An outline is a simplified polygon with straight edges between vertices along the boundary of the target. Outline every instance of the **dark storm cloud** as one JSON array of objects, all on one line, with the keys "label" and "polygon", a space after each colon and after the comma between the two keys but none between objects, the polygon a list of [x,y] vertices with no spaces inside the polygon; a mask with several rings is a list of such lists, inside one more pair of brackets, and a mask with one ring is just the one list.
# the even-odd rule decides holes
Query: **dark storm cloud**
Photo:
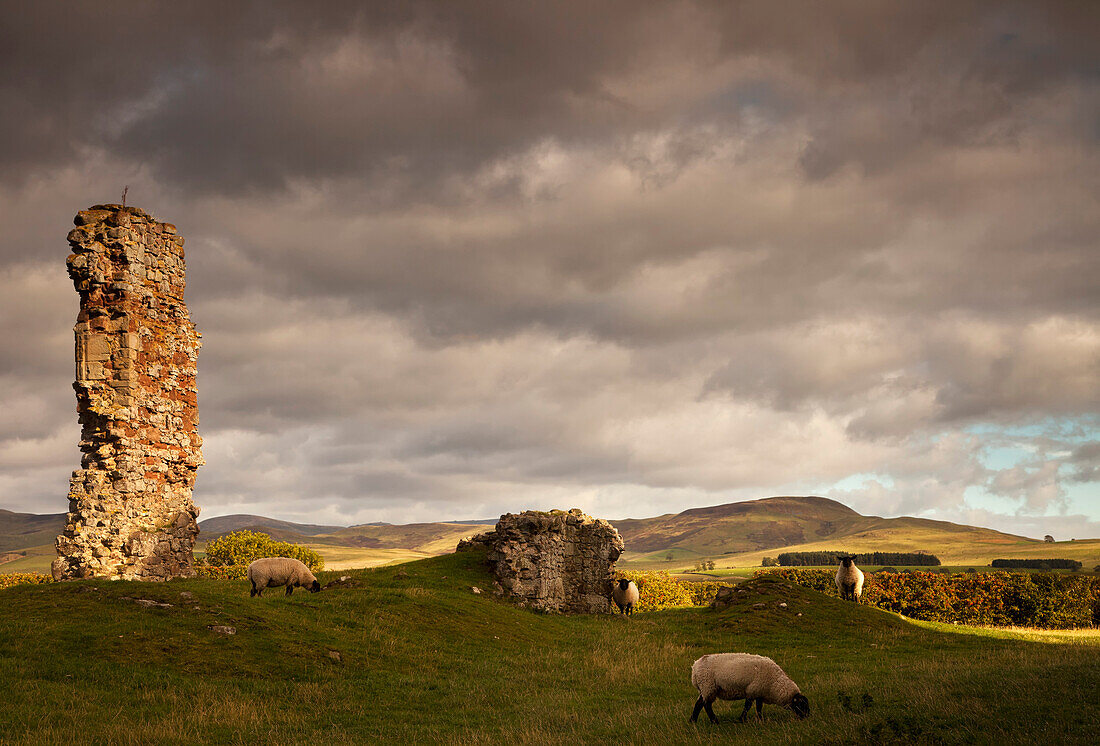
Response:
[{"label": "dark storm cloud", "polygon": [[[728,63],[759,58],[775,70],[790,69],[783,82],[803,112],[813,107],[812,138],[799,160],[809,176],[818,179],[853,161],[875,172],[925,145],[980,143],[1012,136],[1018,124],[1008,118],[1028,97],[1080,75],[1096,60],[1088,42],[1098,15],[1085,4],[954,3],[906,5],[846,1],[819,7],[768,3],[484,3],[477,7],[447,3],[189,3],[110,6],[47,2],[11,6],[0,39],[0,62],[9,74],[0,94],[5,105],[3,164],[8,179],[69,158],[88,145],[154,165],[158,177],[192,190],[222,194],[282,189],[290,179],[351,176],[434,196],[441,175],[469,172],[490,158],[522,150],[541,138],[601,142],[652,126],[699,117],[724,121],[741,107],[725,85],[706,92],[693,77]],[[673,64],[685,66],[686,91],[679,95],[647,95],[648,78]]]},{"label": "dark storm cloud", "polygon": [[130,189],[131,201],[178,225],[188,241],[188,303],[204,338],[199,375],[206,459],[196,495],[217,512],[270,512],[315,521],[470,517],[567,502],[626,516],[641,506],[656,512],[773,492],[827,490],[853,475],[873,475],[861,486],[836,489],[859,510],[965,516],[967,489],[985,488],[1037,526],[1046,509],[1070,513],[1095,470],[1094,454],[1076,441],[1024,439],[1035,457],[998,470],[981,461],[993,438],[966,430],[1054,419],[1090,423],[1100,409],[1098,142],[1100,58],[1095,42],[1100,7],[1092,3],[697,2],[505,3],[5,3],[0,39],[0,409],[0,505],[60,510],[65,475],[78,461],[71,389],[74,294],[63,270],[65,226],[75,211]]}]

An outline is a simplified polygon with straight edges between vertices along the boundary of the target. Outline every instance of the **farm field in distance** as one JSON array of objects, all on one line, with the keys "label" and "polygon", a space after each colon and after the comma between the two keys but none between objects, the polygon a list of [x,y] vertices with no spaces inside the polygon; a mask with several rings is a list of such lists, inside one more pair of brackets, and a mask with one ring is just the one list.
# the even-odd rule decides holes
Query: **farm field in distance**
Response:
[{"label": "farm field in distance", "polygon": [[[606,741],[646,743],[1095,743],[1100,731],[1100,712],[1082,702],[1082,694],[1100,687],[1100,632],[1003,631],[919,623],[779,582],[752,581],[749,601],[721,612],[696,607],[634,615],[560,616],[528,612],[470,587],[492,587],[478,553],[460,553],[389,567],[352,571],[350,584],[320,592],[249,599],[244,582],[177,580],[162,584],[95,581],[15,587],[0,592],[0,679],[8,685],[0,706],[2,744],[262,743],[281,744],[392,742],[573,744]],[[687,722],[696,695],[689,681],[690,664],[701,655],[722,650],[771,655],[797,681],[811,702],[812,716],[801,722],[783,708],[766,706],[764,723],[736,723],[741,704],[717,703],[718,724]],[[231,637],[211,630],[215,624],[235,628]],[[140,606],[135,597],[172,605]],[[321,573],[323,584],[341,573]]]}]

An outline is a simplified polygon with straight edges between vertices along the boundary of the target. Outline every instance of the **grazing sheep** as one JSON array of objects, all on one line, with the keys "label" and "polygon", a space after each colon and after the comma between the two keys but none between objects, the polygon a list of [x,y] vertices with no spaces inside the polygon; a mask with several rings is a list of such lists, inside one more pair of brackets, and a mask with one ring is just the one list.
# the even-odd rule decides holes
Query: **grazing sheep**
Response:
[{"label": "grazing sheep", "polygon": [[838,569],[835,578],[835,583],[842,599],[859,602],[864,581],[864,575],[860,569],[854,565],[854,556],[840,556],[841,565]]},{"label": "grazing sheep", "polygon": [[623,578],[615,582],[612,591],[612,597],[621,614],[632,615],[634,610],[635,605],[639,599],[639,590],[634,581]]},{"label": "grazing sheep", "polygon": [[695,723],[701,709],[705,709],[711,721],[717,724],[717,719],[711,708],[711,703],[717,698],[729,700],[745,699],[745,705],[738,722],[744,722],[752,703],[756,702],[757,719],[762,719],[762,707],[765,702],[790,708],[800,719],[809,716],[808,699],[801,693],[799,688],[771,658],[742,653],[705,654],[692,665],[691,681],[700,694],[689,721]]},{"label": "grazing sheep", "polygon": [[315,593],[321,590],[321,585],[306,565],[299,560],[285,557],[259,558],[248,565],[247,576],[251,584],[250,597],[261,596],[264,588],[271,587],[286,586],[285,596],[291,595],[295,587],[304,587]]}]

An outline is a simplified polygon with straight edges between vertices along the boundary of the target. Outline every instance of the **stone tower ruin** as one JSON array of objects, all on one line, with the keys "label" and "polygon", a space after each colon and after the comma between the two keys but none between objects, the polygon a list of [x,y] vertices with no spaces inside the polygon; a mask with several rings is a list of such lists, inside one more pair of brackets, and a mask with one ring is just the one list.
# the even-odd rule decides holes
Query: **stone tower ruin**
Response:
[{"label": "stone tower ruin", "polygon": [[68,238],[73,252],[66,262],[81,302],[75,327],[77,407],[81,426],[82,461],[70,480],[68,523],[56,542],[58,556],[51,568],[57,580],[91,577],[154,580],[193,575],[193,544],[199,528],[192,493],[198,467],[202,465],[201,440],[197,432],[196,365],[200,341],[184,301],[185,271],[183,240],[172,224],[158,222],[140,209],[110,203],[79,212]]}]

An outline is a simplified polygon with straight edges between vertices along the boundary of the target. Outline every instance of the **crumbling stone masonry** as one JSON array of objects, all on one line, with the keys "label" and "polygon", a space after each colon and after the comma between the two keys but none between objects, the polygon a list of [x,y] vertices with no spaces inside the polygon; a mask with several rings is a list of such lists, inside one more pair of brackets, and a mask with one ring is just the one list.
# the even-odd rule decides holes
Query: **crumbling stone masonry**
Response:
[{"label": "crumbling stone masonry", "polygon": [[138,208],[102,204],[80,212],[68,237],[73,251],[66,263],[81,300],[75,331],[76,348],[76,391],[83,455],[80,468],[71,475],[67,526],[56,542],[58,556],[51,569],[56,580],[90,577],[155,580],[193,575],[193,546],[198,527],[192,491],[198,467],[202,465],[201,440],[197,432],[196,365],[200,341],[184,301],[185,271],[183,240],[172,224],[158,222]]},{"label": "crumbling stone masonry", "polygon": [[610,611],[610,585],[613,565],[624,549],[624,543],[617,530],[605,520],[592,518],[575,508],[567,512],[557,510],[549,512],[532,511],[502,515],[494,530],[462,541],[458,546],[458,552],[484,545],[491,572],[504,592],[518,599],[520,604],[544,611],[575,613],[601,613]]}]

